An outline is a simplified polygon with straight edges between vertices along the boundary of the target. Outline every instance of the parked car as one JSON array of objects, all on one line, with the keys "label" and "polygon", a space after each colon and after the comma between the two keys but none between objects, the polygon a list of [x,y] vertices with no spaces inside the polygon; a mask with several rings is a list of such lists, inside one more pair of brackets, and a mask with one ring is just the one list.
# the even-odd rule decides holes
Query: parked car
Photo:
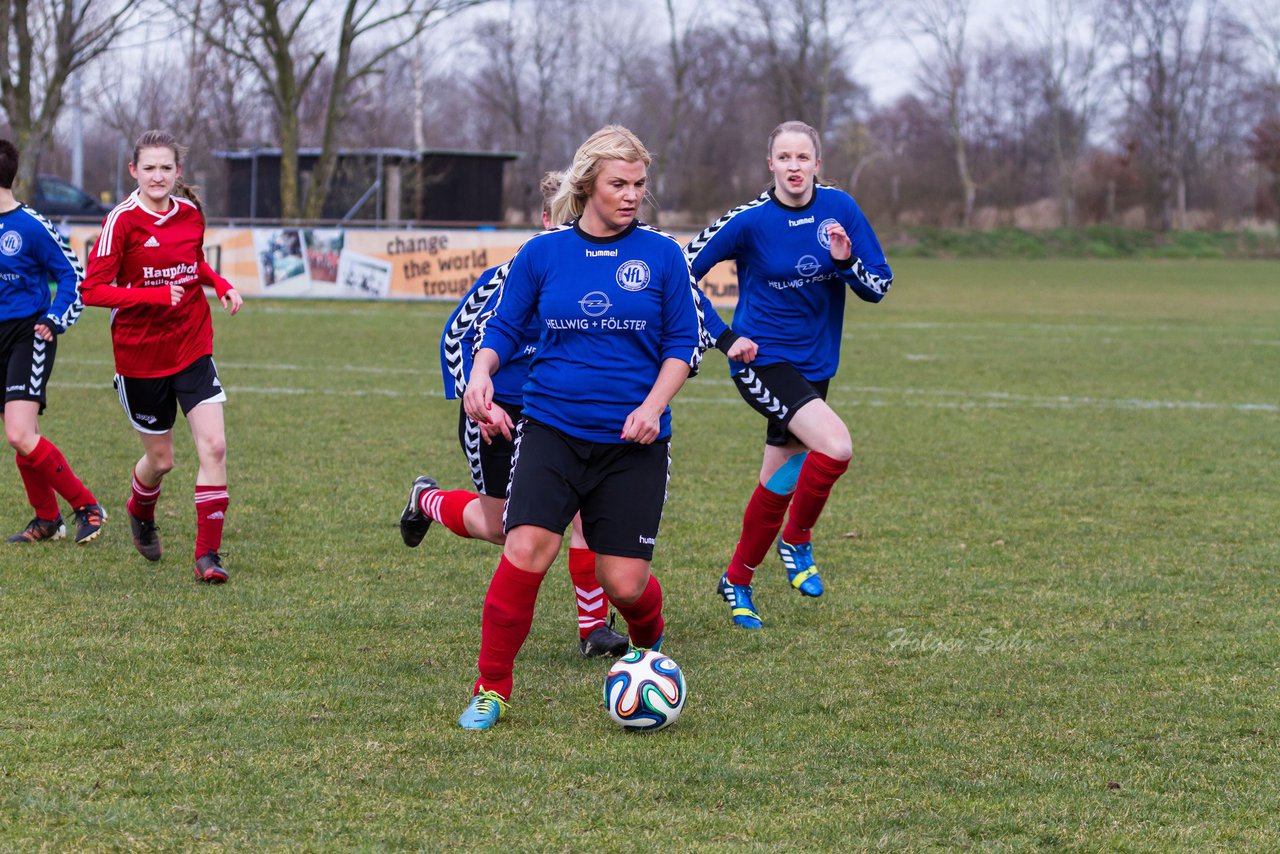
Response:
[{"label": "parked car", "polygon": [[65,217],[83,217],[100,221],[113,207],[100,202],[82,190],[63,180],[52,176],[41,175],[36,178],[35,192],[25,194],[25,202],[33,208],[47,217],[53,219]]}]

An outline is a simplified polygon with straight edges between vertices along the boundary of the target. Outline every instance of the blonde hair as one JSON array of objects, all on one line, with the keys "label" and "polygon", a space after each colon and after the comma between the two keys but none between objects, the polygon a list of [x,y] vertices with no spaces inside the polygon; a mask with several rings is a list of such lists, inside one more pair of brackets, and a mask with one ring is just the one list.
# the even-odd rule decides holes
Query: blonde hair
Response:
[{"label": "blonde hair", "polygon": [[545,215],[550,216],[552,201],[563,182],[565,173],[561,171],[547,171],[542,177],[539,184],[539,188],[543,202],[542,209]]},{"label": "blonde hair", "polygon": [[575,154],[571,166],[564,174],[564,178],[550,205],[552,222],[557,224],[571,221],[582,215],[604,161],[619,160],[632,163],[641,162],[648,168],[652,159],[642,142],[628,129],[619,125],[608,125],[595,132],[581,145]]},{"label": "blonde hair", "polygon": [[[174,155],[176,165],[180,166],[182,158],[188,151],[187,147],[180,144],[173,135],[166,131],[153,129],[144,132],[135,143],[132,163],[136,165],[142,150],[146,148],[168,148]],[[203,206],[195,186],[187,184],[180,175],[175,181],[174,192],[183,196],[193,202],[203,214]]]},{"label": "blonde hair", "polygon": [[804,122],[792,120],[781,123],[772,131],[768,139],[767,158],[772,159],[773,146],[777,138],[784,133],[797,133],[807,135],[813,143],[816,160],[821,160],[822,154],[820,137],[816,129]]}]

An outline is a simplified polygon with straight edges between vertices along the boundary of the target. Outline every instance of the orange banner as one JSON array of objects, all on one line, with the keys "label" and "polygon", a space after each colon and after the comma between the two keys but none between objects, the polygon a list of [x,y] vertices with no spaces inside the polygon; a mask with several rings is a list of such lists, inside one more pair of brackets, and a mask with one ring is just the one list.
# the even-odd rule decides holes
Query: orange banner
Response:
[{"label": "orange banner", "polygon": [[[206,232],[205,252],[208,262],[244,296],[319,298],[459,300],[484,270],[510,260],[523,242],[537,232],[496,230],[390,230],[319,228],[210,228]],[[701,285],[718,309],[737,305],[736,269],[728,262],[715,267]],[[69,230],[72,247],[84,259],[101,229],[76,225]],[[693,235],[675,235],[683,244]]]}]

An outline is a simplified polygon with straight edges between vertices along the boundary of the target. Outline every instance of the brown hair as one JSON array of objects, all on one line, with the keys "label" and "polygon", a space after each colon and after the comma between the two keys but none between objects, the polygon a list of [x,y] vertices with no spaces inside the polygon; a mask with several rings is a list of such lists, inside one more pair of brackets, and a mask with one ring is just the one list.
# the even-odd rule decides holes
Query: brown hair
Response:
[{"label": "brown hair", "polygon": [[542,207],[543,213],[549,217],[551,213],[552,202],[563,181],[565,172],[559,171],[547,171],[540,180],[539,187],[543,203]]},{"label": "brown hair", "polygon": [[8,139],[0,139],[0,188],[12,189],[19,164],[19,153],[16,147]]},{"label": "brown hair", "polygon": [[821,142],[818,132],[811,126],[801,121],[787,121],[778,125],[771,133],[768,139],[767,157],[771,159],[774,143],[781,134],[788,133],[798,133],[807,135],[811,140],[814,146],[816,160],[821,160],[822,154]]},{"label": "brown hair", "polygon": [[[180,166],[182,158],[188,151],[187,147],[179,144],[174,136],[166,131],[153,129],[144,132],[137,140],[134,147],[132,163],[136,164],[143,149],[148,148],[167,148],[173,152],[176,164]],[[182,177],[178,176],[175,182],[174,191],[191,201],[203,214],[203,205],[195,186],[186,183]]]}]

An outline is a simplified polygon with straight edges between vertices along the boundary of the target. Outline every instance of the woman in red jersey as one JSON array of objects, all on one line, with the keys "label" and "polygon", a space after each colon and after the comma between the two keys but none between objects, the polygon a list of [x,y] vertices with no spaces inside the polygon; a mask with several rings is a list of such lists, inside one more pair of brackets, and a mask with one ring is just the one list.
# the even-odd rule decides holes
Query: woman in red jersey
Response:
[{"label": "woman in red jersey", "polygon": [[195,578],[201,582],[222,583],[229,577],[218,553],[228,501],[222,404],[226,399],[212,357],[212,321],[203,286],[211,285],[231,316],[240,310],[243,300],[234,288],[206,263],[203,251],[205,223],[199,199],[181,180],[180,156],[186,151],[169,133],[152,130],[138,138],[129,169],[139,188],[107,215],[101,235],[89,255],[88,270],[81,291],[84,304],[112,308],[111,326],[116,374],[114,382],[122,405],[143,444],[144,453],[133,469],[132,494],[127,506],[136,549],[148,560],[160,560],[162,551],[154,519],[162,479],[174,466],[173,429],[179,404],[191,429],[199,463],[195,489],[197,528],[195,547]]}]

